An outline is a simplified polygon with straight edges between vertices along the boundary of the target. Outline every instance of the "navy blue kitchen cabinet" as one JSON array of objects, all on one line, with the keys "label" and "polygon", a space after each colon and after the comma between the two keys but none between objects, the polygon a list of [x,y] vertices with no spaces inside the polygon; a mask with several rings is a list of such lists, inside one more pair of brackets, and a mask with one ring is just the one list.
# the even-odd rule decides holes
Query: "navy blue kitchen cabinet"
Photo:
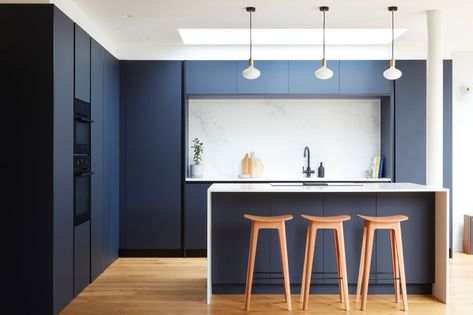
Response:
[{"label": "navy blue kitchen cabinet", "polygon": [[392,81],[388,80],[383,77],[383,73],[389,66],[389,61],[375,60],[366,61],[359,60],[355,61],[340,61],[340,94],[345,95],[387,95],[392,93]]},{"label": "navy blue kitchen cabinet", "polygon": [[86,222],[82,224],[74,227],[74,296],[77,296],[90,282],[90,222]]},{"label": "navy blue kitchen cabinet", "polygon": [[[53,10],[54,18],[54,71],[54,123],[54,131],[53,136],[54,142],[53,157],[54,163],[53,184],[54,197],[53,212],[53,292],[53,314],[57,314],[73,298],[73,175],[72,171],[73,165],[72,161],[73,143],[73,127],[74,69],[74,23],[56,7],[50,6],[47,10]],[[21,274],[26,274],[29,284],[36,282],[41,289],[28,289],[32,294],[36,295],[46,287],[44,282],[35,280],[26,271],[30,270],[37,275],[45,272],[35,264],[35,268],[22,269]],[[38,247],[41,252],[40,257],[29,249],[25,254],[34,256],[36,260],[44,255],[47,246]],[[42,228],[48,227],[32,218],[32,224]],[[30,228],[31,238],[38,238],[38,232]],[[32,95],[34,101],[31,106],[38,108],[37,98]],[[44,177],[39,177],[39,186],[44,186]],[[45,123],[40,119],[37,123],[44,129]],[[41,79],[37,78],[32,78],[35,86]],[[35,163],[35,174],[41,167]],[[39,209],[36,205],[32,208],[36,213]],[[46,108],[40,105],[38,110],[42,111]],[[38,314],[41,308],[37,308],[33,311]],[[25,28],[25,32],[30,32],[30,28]],[[24,36],[19,36],[20,40],[24,40]],[[24,120],[24,115],[18,117]],[[21,192],[29,195],[25,190]],[[25,146],[26,151],[31,149]],[[28,177],[32,174],[27,171]],[[30,243],[28,246],[37,246]],[[7,27],[7,32],[12,30]],[[32,57],[29,53],[28,60]],[[16,141],[22,141],[16,137]],[[28,126],[33,128],[33,124]],[[21,27],[25,27],[24,23]]]},{"label": "navy blue kitchen cabinet", "polygon": [[118,258],[119,242],[120,186],[120,144],[119,140],[120,130],[120,76],[119,61],[112,55],[108,51],[104,50],[103,55],[103,67],[104,85],[103,94],[104,118],[103,125],[104,131],[103,135],[104,139],[103,155],[104,197],[103,215],[104,219],[103,224],[103,252],[104,268],[106,268],[114,261]]},{"label": "navy blue kitchen cabinet", "polygon": [[120,217],[120,250],[123,255],[149,255],[158,250],[168,250],[168,254],[181,254],[181,124],[181,61],[122,61],[120,65],[122,116],[121,124],[123,152],[122,177],[123,184],[121,192],[122,203]]},{"label": "navy blue kitchen cabinet", "polygon": [[312,95],[338,95],[340,91],[340,84],[339,61],[328,61],[328,66],[334,73],[333,78],[326,80],[321,80],[315,77],[315,72],[321,65],[321,61],[289,61],[289,94]]},{"label": "navy blue kitchen cabinet", "polygon": [[91,268],[91,281],[95,280],[104,270],[103,247],[105,236],[103,226],[108,219],[104,217],[104,158],[103,154],[104,140],[104,106],[103,102],[104,98],[103,94],[104,86],[103,48],[96,41],[92,39],[91,44],[91,116],[94,121],[91,126],[91,150],[93,153],[91,157],[91,166],[94,174],[91,178],[91,250],[90,256],[91,260],[90,264]]},{"label": "navy blue kitchen cabinet", "polygon": [[[247,263],[251,226],[251,222],[242,216],[246,213],[263,216],[270,216],[270,194],[240,193],[242,194],[223,193],[213,194],[212,205],[212,249],[218,254],[212,256],[212,281],[214,285],[214,292],[224,293],[226,289],[230,290],[232,288],[224,286],[219,287],[220,284],[234,284],[243,286],[246,282]],[[261,230],[259,233],[254,271],[255,275],[254,283],[269,283],[269,279],[258,279],[258,277],[268,278],[270,270],[270,230]],[[259,292],[256,286],[252,292]]]},{"label": "navy blue kitchen cabinet", "polygon": [[[307,221],[300,216],[303,214],[318,216],[323,216],[323,198],[322,194],[282,194],[272,194],[271,201],[271,215],[274,216],[290,214],[294,216],[293,220],[286,221],[287,248],[288,252],[291,283],[301,283],[304,260],[305,248],[306,243],[300,241],[306,239],[307,227]],[[271,271],[274,277],[282,278],[282,273],[278,232],[274,230],[271,233]],[[316,239],[315,253],[313,267],[313,272],[323,272],[323,255],[324,235],[323,231],[318,231]],[[272,283],[282,283],[282,279],[272,280]],[[322,281],[312,281],[312,284],[322,283]]]},{"label": "navy blue kitchen cabinet", "polygon": [[[24,292],[6,297],[5,309],[14,309],[21,305],[21,314],[58,314],[90,280],[91,257],[97,257],[97,230],[91,231],[89,222],[74,228],[73,189],[74,178],[73,149],[74,127],[73,113],[75,92],[77,97],[92,103],[92,114],[97,121],[92,130],[92,144],[97,155],[92,154],[93,166],[100,177],[100,147],[100,129],[105,128],[118,144],[118,123],[114,123],[113,128],[101,127],[100,108],[101,90],[101,85],[109,85],[108,81],[114,81],[113,101],[115,108],[112,120],[118,122],[119,108],[118,87],[118,61],[114,58],[114,70],[111,76],[100,76],[100,50],[106,51],[95,42],[92,48],[94,54],[93,67],[90,62],[90,37],[54,5],[2,4],[0,8],[0,34],[4,44],[0,63],[5,75],[0,77],[1,85],[5,89],[4,102],[9,104],[4,111],[11,118],[2,125],[2,134],[13,133],[15,137],[5,137],[5,146],[12,149],[10,154],[5,157],[4,178],[9,184],[9,193],[2,198],[9,209],[2,222],[8,222],[0,230],[11,259],[2,263],[2,269],[11,271],[4,276],[3,284],[14,292]],[[113,165],[115,176],[110,178],[118,185],[118,162],[118,146],[107,159],[107,165]],[[114,235],[102,239],[115,239],[115,258],[118,251],[118,188],[116,192],[115,204],[116,212]],[[100,207],[100,179],[94,178],[92,207]],[[34,257],[34,268],[31,268],[31,257]],[[75,73],[81,66],[85,72]],[[92,82],[90,67],[94,71]],[[96,225],[101,219],[94,218]],[[78,86],[79,80],[83,86]]]},{"label": "navy blue kitchen cabinet", "polygon": [[3,295],[1,307],[14,313],[29,314],[56,314],[69,302],[73,295],[73,163],[72,159],[73,145],[73,72],[74,26],[72,21],[52,5],[2,4],[0,8],[0,35],[2,39],[0,65],[2,72],[0,83],[6,119],[1,126],[5,151],[0,162],[3,186],[0,190],[3,216],[0,225],[3,252],[0,264],[3,271],[2,280]]},{"label": "navy blue kitchen cabinet", "polygon": [[184,66],[185,76],[185,93],[193,95],[233,95],[237,94],[237,61],[185,61]]},{"label": "navy blue kitchen cabinet", "polygon": [[[402,215],[409,216],[409,220],[401,223],[402,236],[403,240],[403,249],[406,273],[406,279],[408,284],[429,284],[434,282],[434,266],[433,262],[435,258],[434,247],[434,216],[432,211],[435,207],[434,202],[435,198],[434,193],[429,194],[425,193],[378,193],[377,202],[377,216]],[[377,231],[377,240],[376,244],[377,250],[376,258],[377,272],[391,273],[392,269],[390,249],[389,232],[385,230]],[[385,283],[392,283],[392,279],[388,279]],[[381,279],[377,283],[384,283]]]},{"label": "navy blue kitchen cabinet", "polygon": [[75,97],[86,102],[90,102],[90,65],[91,59],[90,54],[91,50],[91,40],[89,35],[79,26],[75,23],[75,41],[74,54],[75,62],[74,60],[75,90]]},{"label": "navy blue kitchen cabinet", "polygon": [[395,156],[396,164],[396,182],[411,182],[421,184],[426,184],[426,75],[426,60],[402,60],[397,62],[397,66],[403,73],[402,77],[395,82],[396,90],[396,96],[395,100],[396,110],[395,118],[396,144]]},{"label": "navy blue kitchen cabinet", "polygon": [[[357,217],[358,214],[372,216],[376,216],[376,193],[359,194],[353,193],[326,193],[324,196],[324,216],[341,215],[350,215],[352,219],[344,222],[344,231],[346,258],[348,279],[348,284],[356,284],[358,280],[358,272],[363,232],[363,221]],[[323,253],[324,263],[324,272],[330,273],[325,276],[333,278],[337,271],[336,266],[335,245],[333,235],[333,230],[324,230],[324,249]],[[377,271],[376,264],[376,248],[374,248],[371,269],[373,273]],[[328,280],[324,283],[339,283],[335,280]],[[369,282],[374,284],[374,281]]]},{"label": "navy blue kitchen cabinet", "polygon": [[200,250],[202,255],[207,248],[207,191],[211,184],[187,183],[185,186],[185,209],[184,213],[185,219],[185,247],[188,253],[187,256],[192,256],[197,255]]},{"label": "navy blue kitchen cabinet", "polygon": [[238,61],[238,67],[237,76],[238,88],[237,90],[238,94],[258,95],[259,94],[263,95],[268,94],[287,94],[289,89],[288,88],[289,84],[288,79],[288,61],[255,61],[255,67],[261,71],[261,74],[259,78],[252,80],[245,79],[241,74],[244,69],[248,67],[248,61]]}]

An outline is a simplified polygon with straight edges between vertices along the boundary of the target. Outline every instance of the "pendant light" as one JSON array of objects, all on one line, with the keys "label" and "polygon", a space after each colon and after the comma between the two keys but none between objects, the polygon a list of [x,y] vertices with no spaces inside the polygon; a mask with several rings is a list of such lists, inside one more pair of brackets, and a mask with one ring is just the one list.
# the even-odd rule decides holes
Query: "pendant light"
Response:
[{"label": "pendant light", "polygon": [[322,65],[319,69],[315,71],[315,75],[318,79],[327,80],[325,79],[330,79],[333,75],[333,71],[328,68],[327,66],[327,62],[325,54],[325,30],[326,26],[325,19],[325,13],[329,10],[329,6],[322,6],[318,8],[323,14],[323,52]]},{"label": "pendant light", "polygon": [[390,80],[394,80],[398,79],[402,76],[402,72],[398,69],[395,67],[394,50],[394,12],[398,10],[398,6],[392,6],[388,7],[388,11],[390,11],[392,16],[392,35],[391,50],[391,54],[390,67],[386,70],[384,71],[383,75],[386,79]]},{"label": "pendant light", "polygon": [[255,11],[255,7],[246,7],[246,11],[248,12],[250,17],[249,21],[250,29],[250,45],[249,47],[250,57],[248,61],[248,67],[244,70],[242,72],[242,76],[247,79],[250,80],[257,79],[260,75],[260,71],[256,68],[254,66],[254,61],[252,57],[252,15]]}]

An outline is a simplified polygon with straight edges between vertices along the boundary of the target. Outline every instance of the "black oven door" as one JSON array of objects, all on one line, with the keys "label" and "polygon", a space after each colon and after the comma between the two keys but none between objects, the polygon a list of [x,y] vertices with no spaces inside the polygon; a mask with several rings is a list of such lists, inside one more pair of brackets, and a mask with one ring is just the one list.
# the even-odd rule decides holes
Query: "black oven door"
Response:
[{"label": "black oven door", "polygon": [[85,173],[76,174],[74,178],[75,179],[74,186],[74,225],[76,226],[81,224],[90,220],[91,206],[91,178],[92,172],[83,172]]},{"label": "black oven door", "polygon": [[90,123],[89,121],[79,120],[75,120],[75,130],[74,153],[77,154],[90,154]]}]

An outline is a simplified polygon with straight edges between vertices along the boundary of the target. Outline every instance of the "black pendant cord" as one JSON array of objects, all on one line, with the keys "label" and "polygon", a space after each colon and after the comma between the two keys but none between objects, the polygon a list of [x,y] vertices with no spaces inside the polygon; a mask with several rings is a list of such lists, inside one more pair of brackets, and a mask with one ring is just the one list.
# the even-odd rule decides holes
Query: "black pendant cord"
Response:
[{"label": "black pendant cord", "polygon": [[394,10],[391,11],[392,15],[392,43],[391,47],[392,57],[391,59],[394,59]]},{"label": "black pendant cord", "polygon": [[252,57],[252,13],[250,10],[250,60]]},{"label": "black pendant cord", "polygon": [[325,15],[325,11],[323,11],[323,59],[325,59],[325,34],[326,24]]}]

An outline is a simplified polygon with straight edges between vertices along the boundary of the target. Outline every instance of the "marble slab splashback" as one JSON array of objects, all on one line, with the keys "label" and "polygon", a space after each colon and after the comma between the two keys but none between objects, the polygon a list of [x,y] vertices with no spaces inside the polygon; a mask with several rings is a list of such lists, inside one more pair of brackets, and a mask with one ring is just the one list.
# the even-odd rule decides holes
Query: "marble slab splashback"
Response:
[{"label": "marble slab splashback", "polygon": [[372,156],[380,153],[380,101],[375,99],[190,99],[188,105],[188,162],[192,161],[193,152],[191,148],[191,140],[197,137],[204,143],[203,163],[204,167],[204,178],[235,178],[241,173],[241,162],[246,152],[254,152],[264,163],[263,178],[302,178],[302,166],[306,166],[306,160],[303,156],[304,147],[309,145],[311,152],[311,167],[316,170],[322,161],[325,168],[325,178],[365,178],[365,170],[369,168]]}]

